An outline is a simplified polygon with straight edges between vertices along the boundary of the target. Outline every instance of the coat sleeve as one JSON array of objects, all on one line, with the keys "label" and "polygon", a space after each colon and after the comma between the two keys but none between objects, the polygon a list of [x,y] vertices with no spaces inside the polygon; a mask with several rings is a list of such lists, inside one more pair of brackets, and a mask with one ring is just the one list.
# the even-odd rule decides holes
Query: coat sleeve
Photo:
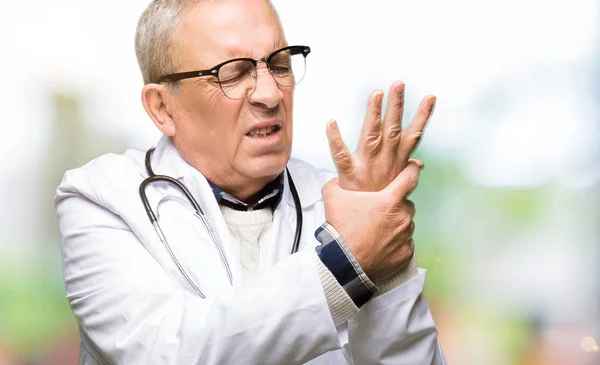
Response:
[{"label": "coat sleeve", "polygon": [[317,255],[311,249],[292,255],[275,265],[264,275],[246,281],[240,285],[224,289],[213,298],[202,299],[181,288],[151,255],[123,219],[104,207],[101,197],[89,198],[64,181],[57,191],[56,205],[60,223],[62,255],[67,298],[79,325],[88,350],[100,363],[133,365],[140,364],[300,364],[341,346],[323,291],[317,270]]},{"label": "coat sleeve", "polygon": [[418,275],[396,288],[372,299],[360,308],[359,313],[348,321],[347,325],[340,329],[346,332],[346,340],[344,346],[344,352],[346,357],[351,364],[412,365],[446,365],[445,360],[437,340],[437,329],[430,310],[422,293],[425,277],[425,270],[419,268]]}]

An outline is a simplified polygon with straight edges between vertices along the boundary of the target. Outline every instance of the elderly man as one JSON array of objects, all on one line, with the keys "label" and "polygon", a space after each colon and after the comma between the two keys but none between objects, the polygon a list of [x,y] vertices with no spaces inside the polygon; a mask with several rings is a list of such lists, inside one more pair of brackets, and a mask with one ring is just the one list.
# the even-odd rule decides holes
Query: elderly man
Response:
[{"label": "elderly man", "polygon": [[349,154],[334,121],[327,124],[327,134],[338,175],[313,168],[306,163],[291,159],[293,91],[303,77],[309,46],[288,46],[275,10],[267,0],[154,0],[142,15],[137,29],[136,52],[144,80],[142,103],[149,116],[164,135],[154,150],[102,156],[82,167],[67,172],[55,195],[60,227],[67,298],[78,321],[82,340],[80,364],[444,364],[434,321],[422,294],[425,271],[417,268],[413,256],[414,206],[406,197],[415,188],[422,162],[409,159],[431,114],[436,98],[426,96],[409,128],[401,130],[404,84],[396,83],[391,86],[387,110],[382,114],[382,91],[371,94],[357,152]]}]

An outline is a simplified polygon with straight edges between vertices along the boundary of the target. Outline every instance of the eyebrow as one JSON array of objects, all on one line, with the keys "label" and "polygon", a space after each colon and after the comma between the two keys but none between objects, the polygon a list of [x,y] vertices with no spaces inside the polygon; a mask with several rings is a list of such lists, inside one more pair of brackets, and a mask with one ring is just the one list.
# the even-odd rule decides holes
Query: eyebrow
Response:
[{"label": "eyebrow", "polygon": [[[235,48],[231,48],[227,50],[226,55],[227,57],[236,58],[253,58],[250,54],[250,56],[245,52],[247,51],[237,47]],[[260,55],[260,57],[264,57],[281,48],[286,47],[287,43],[286,42],[282,42],[281,38],[277,38],[272,44],[271,49],[270,51],[263,55]]]}]

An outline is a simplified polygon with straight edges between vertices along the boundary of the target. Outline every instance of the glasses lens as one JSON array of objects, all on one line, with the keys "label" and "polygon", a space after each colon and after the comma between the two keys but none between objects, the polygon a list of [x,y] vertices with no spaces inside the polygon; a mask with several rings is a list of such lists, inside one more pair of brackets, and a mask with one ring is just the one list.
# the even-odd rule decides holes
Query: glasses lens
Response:
[{"label": "glasses lens", "polygon": [[306,63],[304,55],[297,50],[292,50],[288,49],[279,52],[273,55],[270,60],[270,69],[273,76],[276,81],[280,86],[287,87],[296,85],[301,82],[304,77],[306,68]]},{"label": "glasses lens", "polygon": [[219,69],[218,76],[221,89],[228,98],[233,99],[242,99],[249,95],[255,89],[255,79],[254,75],[256,71],[254,66],[251,62],[242,60],[235,60],[224,65]]}]

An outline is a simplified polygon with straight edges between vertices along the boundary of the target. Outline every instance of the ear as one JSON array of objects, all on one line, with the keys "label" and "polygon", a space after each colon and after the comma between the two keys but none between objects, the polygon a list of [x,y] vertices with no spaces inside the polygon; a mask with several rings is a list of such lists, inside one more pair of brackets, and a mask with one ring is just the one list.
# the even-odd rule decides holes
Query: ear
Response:
[{"label": "ear", "polygon": [[160,84],[146,84],[142,90],[142,103],[147,113],[153,121],[157,128],[164,134],[171,137],[174,137],[176,132],[176,127],[171,113],[172,109],[170,106],[172,96],[173,96],[167,86]]}]

